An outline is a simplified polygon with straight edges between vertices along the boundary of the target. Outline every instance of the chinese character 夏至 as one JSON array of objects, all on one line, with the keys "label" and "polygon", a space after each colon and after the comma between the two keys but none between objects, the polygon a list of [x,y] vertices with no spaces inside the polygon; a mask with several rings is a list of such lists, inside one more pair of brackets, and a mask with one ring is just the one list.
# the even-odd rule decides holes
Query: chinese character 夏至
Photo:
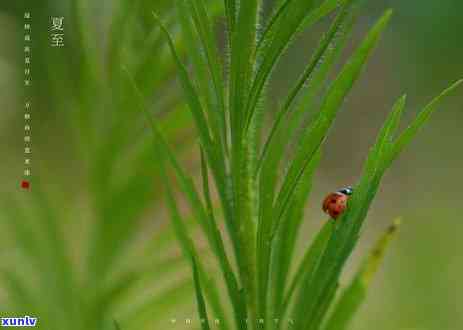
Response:
[{"label": "chinese character \u590f\u81f3", "polygon": [[63,25],[64,17],[52,17],[52,24],[51,31],[64,31]]},{"label": "chinese character \u590f\u81f3", "polygon": [[52,17],[51,34],[51,46],[54,47],[63,47],[64,45],[64,27],[63,25],[64,17]]},{"label": "chinese character \u590f\u81f3", "polygon": [[63,47],[64,45],[64,34],[52,34],[51,37],[51,46],[54,47]]}]

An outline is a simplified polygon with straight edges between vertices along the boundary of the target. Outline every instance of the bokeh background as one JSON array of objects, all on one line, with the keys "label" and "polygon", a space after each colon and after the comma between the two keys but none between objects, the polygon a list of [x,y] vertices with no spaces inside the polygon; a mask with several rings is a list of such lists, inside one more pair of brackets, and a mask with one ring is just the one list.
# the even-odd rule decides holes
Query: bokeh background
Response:
[{"label": "bokeh background", "polygon": [[[150,10],[161,12],[174,32],[178,30],[168,1],[73,1],[44,0],[40,1],[3,1],[0,5],[0,142],[0,193],[5,202],[14,195],[32,225],[32,231],[47,229],[34,227],[34,208],[29,209],[29,192],[21,191],[19,183],[23,176],[23,108],[26,97],[32,99],[32,192],[37,188],[56,212],[57,235],[65,242],[79,289],[89,288],[88,279],[108,276],[123,268],[124,261],[150,268],[147,278],[154,278],[150,285],[141,284],[131,292],[134,306],[147,291],[171,293],[170,300],[159,299],[150,305],[157,313],[146,312],[133,326],[157,317],[156,329],[173,317],[192,315],[193,297],[186,268],[175,268],[168,276],[182,284],[172,287],[156,277],[175,263],[181,264],[173,236],[168,234],[162,198],[155,172],[156,155],[149,147],[149,135],[131,96],[126,94],[120,68],[126,65],[135,77],[176,152],[192,174],[198,173],[198,160],[191,122],[175,81],[175,72],[165,48],[153,28]],[[345,273],[345,279],[349,278],[359,261],[392,218],[402,216],[403,222],[398,239],[394,243],[351,329],[458,330],[463,328],[463,239],[462,195],[463,179],[463,90],[445,100],[425,129],[388,172],[368,217],[361,241]],[[346,101],[327,142],[309,205],[301,242],[301,248],[325,219],[318,203],[326,193],[357,180],[367,152],[395,99],[405,92],[409,96],[406,118],[410,118],[429,100],[452,82],[463,77],[463,2],[455,0],[391,1],[367,1],[345,55],[384,9],[394,8],[393,19],[361,78]],[[329,22],[324,20],[296,41],[275,73],[267,106],[274,108],[310,57],[314,45]],[[32,87],[23,87],[24,53],[24,10],[32,13]],[[2,227],[0,253],[10,266],[27,273],[16,253],[19,243],[10,232]],[[50,48],[50,16],[64,16],[65,48]],[[0,315],[12,299],[5,287],[0,293]],[[218,38],[223,38],[223,21],[220,17],[220,8],[212,3],[212,10],[218,17]],[[68,315],[78,315],[84,302],[68,304]],[[130,312],[130,307],[115,303],[110,310]],[[177,42],[185,59],[189,57],[178,35]],[[29,271],[31,278],[45,271],[39,267]],[[79,296],[75,287],[68,299]],[[19,214],[13,221],[24,221]],[[8,216],[0,218],[4,225]]]}]

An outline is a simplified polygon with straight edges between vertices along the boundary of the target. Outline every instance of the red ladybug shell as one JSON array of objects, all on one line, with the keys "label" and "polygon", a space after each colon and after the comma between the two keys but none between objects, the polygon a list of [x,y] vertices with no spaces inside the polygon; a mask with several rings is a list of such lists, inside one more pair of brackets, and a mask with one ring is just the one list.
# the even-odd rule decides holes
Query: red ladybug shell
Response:
[{"label": "red ladybug shell", "polygon": [[334,219],[338,218],[343,212],[346,209],[347,203],[349,196],[340,192],[333,192],[335,193],[331,193],[324,199],[322,209],[323,207],[323,211],[329,215]]}]

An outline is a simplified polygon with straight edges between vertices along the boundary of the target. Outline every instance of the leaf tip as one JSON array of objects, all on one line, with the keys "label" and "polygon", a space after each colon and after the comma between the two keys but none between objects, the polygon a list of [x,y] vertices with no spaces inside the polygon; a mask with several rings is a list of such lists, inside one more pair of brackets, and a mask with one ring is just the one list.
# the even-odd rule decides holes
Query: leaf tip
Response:
[{"label": "leaf tip", "polygon": [[115,319],[113,319],[113,324],[115,329],[117,330],[121,330],[121,328],[119,322]]},{"label": "leaf tip", "polygon": [[389,20],[393,14],[393,10],[394,9],[391,8],[387,9],[383,15],[384,19]]},{"label": "leaf tip", "polygon": [[360,278],[363,284],[367,287],[371,281],[374,275],[378,269],[381,262],[384,257],[385,251],[392,239],[394,238],[401,223],[401,218],[395,218],[386,230],[382,237],[380,237],[365,263],[363,269],[360,273]]},{"label": "leaf tip", "polygon": [[397,101],[395,105],[395,109],[401,113],[402,113],[405,107],[406,102],[407,98],[407,94],[403,94]]},{"label": "leaf tip", "polygon": [[450,89],[456,88],[457,87],[461,84],[463,83],[463,78],[462,78],[458,80],[451,85]]},{"label": "leaf tip", "polygon": [[395,233],[401,224],[402,222],[402,218],[398,217],[399,218],[394,219],[392,223],[391,224],[388,229],[388,233],[391,234]]},{"label": "leaf tip", "polygon": [[152,11],[152,14],[155,21],[161,28],[162,30],[166,31],[166,29],[159,15],[159,14],[154,11]]},{"label": "leaf tip", "polygon": [[393,10],[391,9],[387,9],[380,18],[378,22],[377,23],[377,27],[381,27],[379,28],[381,29],[385,28],[388,24],[390,20],[393,13]]}]

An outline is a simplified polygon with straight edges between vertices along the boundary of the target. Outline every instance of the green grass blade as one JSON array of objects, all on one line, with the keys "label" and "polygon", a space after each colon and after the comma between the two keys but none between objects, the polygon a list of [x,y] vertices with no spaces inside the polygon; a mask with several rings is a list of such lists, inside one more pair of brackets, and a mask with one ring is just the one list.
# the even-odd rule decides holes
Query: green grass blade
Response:
[{"label": "green grass blade", "polygon": [[[272,212],[272,208],[264,206],[270,201],[263,199],[260,212],[257,251],[258,273],[259,313],[264,318],[272,316],[268,313],[269,307],[272,311],[277,309],[276,305],[281,299],[280,295],[284,291],[284,287],[286,272],[285,268],[290,266],[287,264],[289,255],[285,253],[291,251],[291,245],[295,243],[296,235],[295,231],[302,217],[305,199],[300,201],[299,209],[300,215],[300,219],[294,218],[290,211],[285,216],[285,222],[279,229],[280,233],[284,238],[278,235],[278,231],[272,234],[272,221],[275,216]],[[304,173],[305,182],[306,186],[302,187],[300,192],[296,191],[293,201],[296,203],[298,197],[302,196],[298,193],[304,193],[306,189],[310,189],[311,180],[317,164],[320,158],[318,153],[308,165]],[[264,175],[261,183],[264,188],[263,195],[268,186],[264,184],[265,180],[270,180]],[[276,249],[284,247],[288,249],[280,251]],[[287,241],[290,237],[294,238],[292,242]],[[267,171],[262,173],[268,173]]]},{"label": "green grass blade", "polygon": [[365,173],[370,173],[371,178],[378,171],[378,167],[384,163],[384,155],[389,151],[392,146],[392,141],[393,137],[396,133],[403,113],[405,108],[406,100],[406,95],[404,95],[398,99],[393,106],[392,110],[382,127],[378,135],[376,143],[373,148],[367,160],[366,165]]},{"label": "green grass blade", "polygon": [[[252,275],[248,274],[252,268],[250,259],[246,255],[252,256],[252,251],[248,249],[255,244],[252,242],[245,242],[253,239],[251,237],[247,237],[246,233],[253,235],[253,230],[250,225],[250,212],[246,201],[248,193],[247,186],[247,169],[248,150],[243,149],[247,146],[243,132],[244,106],[247,96],[254,65],[253,56],[255,48],[257,17],[259,0],[250,0],[241,3],[237,19],[236,28],[232,36],[231,61],[230,65],[229,86],[229,105],[230,125],[232,142],[232,157],[231,166],[233,193],[234,212],[234,217],[238,223],[238,227],[243,229],[238,233],[240,242],[242,246],[249,250],[242,253],[240,264],[244,267],[240,267],[243,271],[242,277],[247,278],[242,280],[252,288],[250,281]],[[249,288],[246,290],[248,294],[252,294],[253,289]]]},{"label": "green grass blade", "polygon": [[[337,42],[346,37],[353,23],[353,11],[350,10],[351,4],[353,0],[349,0],[343,7],[340,12],[336,17],[327,33],[322,39],[312,57],[308,65],[299,79],[288,95],[282,107],[279,111],[270,131],[269,135],[264,145],[263,150],[258,163],[257,172],[260,169],[268,151],[276,132],[280,129],[281,125],[284,121],[282,119],[287,116],[297,96],[309,80],[313,78],[313,75],[317,73],[317,68],[324,65],[329,68],[332,63],[333,56],[332,55],[338,52],[343,43]],[[316,86],[321,86],[321,82],[314,84]],[[340,34],[343,38],[339,38]]]},{"label": "green grass blade", "polygon": [[331,236],[334,229],[334,225],[333,222],[327,221],[312,242],[310,246],[306,251],[304,256],[296,271],[294,276],[289,285],[283,301],[280,307],[279,314],[284,317],[293,299],[298,287],[303,283],[309,280],[316,269],[316,266]]},{"label": "green grass blade", "polygon": [[349,0],[337,0],[339,1],[331,0],[326,0],[321,3],[319,7],[308,15],[305,18],[299,28],[298,33],[303,30],[308,28],[321,19],[331,13],[337,8],[341,6],[346,4]]},{"label": "green grass blade", "polygon": [[185,96],[196,124],[201,142],[207,153],[212,153],[211,149],[213,145],[213,141],[211,138],[208,126],[199,97],[192,82],[189,77],[188,72],[176,51],[174,43],[168,31],[158,16],[153,12],[153,16],[160,27],[166,38],[173,58],[175,61],[179,74],[180,81],[185,94]]},{"label": "green grass blade", "polygon": [[134,13],[137,6],[137,1],[119,1],[112,19],[109,30],[108,53],[108,57],[107,61],[109,70],[115,70],[112,72],[110,71],[111,78],[115,78],[113,74],[118,74],[120,71],[115,68],[119,68],[118,67],[117,63],[120,63],[122,52],[122,47],[125,46],[125,38],[127,31],[128,24],[130,21],[130,16]]},{"label": "green grass blade", "polygon": [[216,144],[210,137],[207,122],[203,113],[198,95],[188,76],[186,69],[180,60],[177,54],[172,40],[167,30],[158,17],[154,14],[155,19],[161,27],[167,39],[169,46],[178,68],[181,82],[191,111],[200,135],[200,141],[206,155],[216,183],[224,210],[226,223],[234,248],[236,258],[239,262],[239,252],[236,224],[233,222],[229,202],[229,189],[225,171],[226,166],[224,158],[219,156],[220,145]]},{"label": "green grass blade", "polygon": [[[277,24],[283,17],[290,4],[295,0],[284,0],[278,7],[270,19],[264,30],[260,39],[259,40],[257,50],[259,54],[264,53],[264,49],[269,46],[270,43],[275,36],[279,24]],[[322,18],[334,11],[338,7],[344,4],[347,0],[326,0],[317,8],[313,11],[308,14],[299,28],[299,32],[309,27],[315,23]]]},{"label": "green grass blade", "polygon": [[344,67],[330,88],[322,103],[321,109],[314,123],[302,138],[301,145],[291,165],[278,196],[275,207],[275,211],[278,216],[275,225],[275,229],[278,225],[279,219],[285,210],[295,188],[307,164],[322,144],[329,129],[345,97],[348,93],[357,79],[367,59],[374,47],[377,43],[382,32],[386,26],[392,13],[391,11],[387,11],[377,22],[370,31],[351,57],[349,61]]},{"label": "green grass blade", "polygon": [[[168,161],[173,168],[183,191],[195,216],[200,224],[211,248],[219,261],[221,268],[233,306],[235,318],[240,329],[244,329],[245,325],[242,320],[246,318],[246,312],[240,296],[238,282],[235,276],[228,258],[220,232],[213,218],[207,213],[191,178],[185,174],[169,147],[156,124],[147,112],[140,94],[135,83],[128,72],[127,73],[135,93],[138,97],[139,105],[139,109],[146,115],[155,139],[156,151],[161,157],[161,162]],[[175,215],[175,206],[173,196],[170,200],[171,207]],[[161,174],[161,177],[165,179],[166,175]],[[166,181],[166,188],[170,184]],[[163,173],[166,170],[160,167]],[[185,244],[185,249],[189,246]]]},{"label": "green grass blade", "polygon": [[228,29],[230,37],[229,36],[230,40],[232,35],[235,27],[236,15],[236,0],[224,0],[225,10],[227,20],[228,24]]},{"label": "green grass blade", "polygon": [[[384,157],[384,148],[376,148],[383,142],[379,139],[368,158],[364,173],[359,185],[355,189],[357,196],[351,200],[346,213],[336,230],[328,246],[318,271],[319,271],[312,287],[312,291],[318,291],[317,295],[319,300],[319,304],[324,306],[330,303],[327,299],[327,292],[331,292],[337,284],[341,270],[347,259],[351,253],[358,239],[360,229],[373,199],[378,189],[381,178],[384,173]],[[318,329],[321,320],[326,310],[322,311],[319,307],[315,307],[314,313],[320,317],[307,325],[309,329]],[[392,137],[386,135],[383,139],[389,139]],[[330,260],[336,260],[335,263],[330,264]],[[393,121],[391,121],[389,126],[393,126]],[[391,117],[395,114],[391,112]],[[388,129],[385,124],[385,129]]]},{"label": "green grass blade", "polygon": [[[318,329],[322,319],[333,298],[332,294],[338,285],[338,281],[341,270],[357,241],[359,232],[373,198],[378,188],[380,181],[385,169],[384,165],[384,157],[385,153],[390,146],[389,144],[396,129],[405,105],[405,97],[401,97],[394,105],[393,110],[388,117],[379,134],[376,143],[369,153],[361,180],[355,191],[349,203],[347,212],[337,222],[337,226],[325,252],[312,283],[308,282],[305,292],[312,291],[317,298],[311,302],[318,301],[316,305],[312,305],[313,317],[312,321],[306,321],[305,328],[310,329]],[[298,322],[305,322],[301,320]]]},{"label": "green grass blade", "polygon": [[[275,187],[278,181],[278,155],[282,153],[283,145],[278,145],[273,148],[267,160],[263,165],[262,171],[259,176],[259,213],[258,218],[256,251],[257,267],[258,310],[260,319],[265,317],[266,309],[267,289],[270,265],[269,265],[271,254],[269,240],[271,225],[271,220],[273,216],[272,208],[267,206],[272,205],[274,198]],[[278,151],[276,147],[281,147]]]},{"label": "green grass blade", "polygon": [[225,105],[223,91],[224,93],[224,86],[222,72],[223,71],[219,56],[219,52],[214,37],[214,31],[206,9],[202,0],[189,0],[193,19],[197,31],[200,37],[201,41],[207,61],[210,74],[212,78],[212,83],[216,98],[216,105],[214,109],[210,109],[212,119],[211,122],[213,130],[216,134],[215,138],[222,141],[224,152],[225,154],[228,149],[227,142]]},{"label": "green grass blade", "polygon": [[270,290],[273,294],[274,298],[271,302],[274,310],[278,310],[283,301],[284,294],[289,280],[289,272],[291,267],[297,240],[299,235],[300,228],[304,219],[305,210],[307,202],[312,186],[312,181],[315,170],[318,166],[320,157],[316,156],[305,173],[298,188],[296,189],[294,198],[285,214],[272,246],[272,257],[270,274],[271,278]]},{"label": "green grass blade", "polygon": [[355,21],[357,10],[353,9],[347,20],[339,32],[339,36],[335,38],[323,56],[321,62],[317,64],[309,79],[307,90],[302,94],[301,99],[293,111],[288,112],[286,117],[282,122],[283,124],[276,131],[273,141],[269,143],[269,153],[275,153],[273,145],[277,145],[277,149],[281,149],[280,144],[287,147],[293,140],[296,145],[301,137],[300,132],[304,132],[310,125],[311,121],[307,122],[306,118],[308,117],[309,113],[314,111],[317,105],[316,101],[318,96],[325,85],[331,71],[333,71],[336,62],[340,57],[341,53],[345,46]]},{"label": "green grass blade", "polygon": [[[394,135],[396,135],[398,131],[399,127],[405,108],[407,96],[405,93],[398,101],[394,104],[392,111],[394,113],[389,120],[391,120],[391,122],[390,133],[388,134],[390,138],[390,142],[392,142]],[[387,126],[387,121],[386,124]]]},{"label": "green grass blade", "polygon": [[[261,159],[260,165],[262,169],[260,173],[260,186],[261,190],[260,197],[261,210],[259,220],[264,224],[259,224],[259,238],[265,230],[264,225],[269,227],[269,220],[274,216],[272,208],[265,207],[265,205],[270,205],[274,202],[275,187],[278,176],[279,163],[285,147],[295,134],[289,132],[295,132],[302,121],[302,116],[305,109],[301,106],[294,114],[288,123],[284,120],[285,125],[276,130],[273,141],[268,144],[268,152],[265,160]],[[318,90],[323,86],[323,81],[327,78],[329,71],[344,45],[346,39],[353,24],[354,15],[348,15],[352,17],[344,23],[339,32],[341,35],[333,41],[316,65],[317,69],[312,72],[313,73],[306,98],[311,99],[316,95]],[[297,233],[297,222],[296,218],[290,218],[295,215],[290,211],[284,216],[289,218],[281,228],[280,232],[284,232],[282,245],[290,251],[296,237],[291,238],[290,233]],[[281,257],[279,261],[275,261],[272,273],[282,284],[285,271],[284,266],[286,261],[285,251],[280,250],[277,245],[273,258],[278,259],[278,254]],[[272,284],[275,298],[275,305],[281,304],[281,300],[278,295],[281,295],[279,286]],[[304,176],[309,176],[309,181],[301,180],[305,183],[304,185],[310,186],[310,179],[312,170],[309,169]],[[260,272],[265,276],[265,268],[267,263],[263,262]],[[264,288],[265,278],[261,278],[261,282],[260,286]],[[320,48],[323,49],[323,41]],[[318,163],[314,160],[313,164]],[[306,99],[305,103],[309,103]]]},{"label": "green grass blade", "polygon": [[[343,264],[355,244],[359,226],[367,212],[369,204],[380,179],[380,175],[373,176],[373,180],[369,180],[370,175],[364,175],[363,183],[361,182],[360,187],[352,197],[352,202],[349,203],[348,210],[340,220],[337,226],[320,263],[311,281],[304,283],[302,290],[311,296],[307,299],[299,298],[295,306],[294,314],[296,318],[296,322],[301,329],[313,329],[317,327],[316,319],[321,318],[323,313],[322,309],[326,310],[328,303],[324,300],[330,298],[333,291],[333,287],[337,285],[337,279]],[[316,140],[308,143],[309,151],[319,147],[344,97],[358,76],[365,61],[374,46],[377,42],[391,15],[391,11],[387,11],[378,21],[370,31],[360,46],[346,65],[328,92],[319,115],[312,127],[312,133]],[[285,184],[281,191],[285,192]],[[353,211],[354,207],[358,207],[358,210]]]},{"label": "green grass blade", "polygon": [[[176,229],[178,237],[183,248],[186,258],[190,258],[195,260],[195,268],[200,269],[195,271],[197,271],[205,276],[206,272],[204,271],[204,267],[199,264],[197,260],[197,252],[195,251],[193,243],[188,236],[187,231],[181,220],[170,189],[169,187],[167,195],[172,214],[173,224]],[[236,280],[233,275],[232,271],[225,254],[222,241],[220,240],[221,246],[217,246],[215,241],[210,244],[216,244],[213,248],[216,252],[219,249],[217,256],[221,265],[229,292],[231,296],[233,306],[236,306],[240,303],[236,300],[239,298],[238,293],[238,289]],[[206,291],[213,301],[214,310],[218,317],[223,320],[221,329],[225,329],[227,322],[225,318],[223,310],[220,305],[217,305],[217,300],[214,295],[217,290],[213,285],[213,282],[209,281],[210,288],[209,286]],[[242,317],[238,309],[236,313],[236,318]],[[198,308],[201,309],[201,302],[198,301]],[[216,235],[220,235],[216,227]],[[197,285],[195,282],[195,288]],[[200,290],[197,287],[196,290]],[[198,297],[198,300],[202,298]]]},{"label": "green grass blade", "polygon": [[[261,96],[263,90],[277,62],[296,34],[299,30],[302,23],[311,14],[321,19],[320,11],[324,4],[320,6],[316,6],[316,1],[312,0],[291,0],[287,5],[283,4],[281,13],[276,13],[281,17],[274,19],[273,28],[269,28],[264,39],[260,43],[261,46],[257,55],[261,63],[258,69],[250,91],[249,99],[246,104],[246,109],[245,128],[247,129],[255,111],[256,106]],[[325,1],[332,3],[332,11],[336,8],[338,1],[330,0]],[[311,22],[315,23],[316,19]]]},{"label": "green grass blade", "polygon": [[[358,234],[372,199],[377,189],[382,175],[387,168],[400,151],[400,144],[391,142],[398,127],[405,103],[405,97],[401,97],[396,103],[392,112],[386,121],[378,137],[377,142],[368,156],[362,178],[351,201],[352,206],[348,212],[348,218],[350,222],[343,234],[343,238],[339,240],[346,244],[342,249],[342,258],[347,258],[356,242]],[[460,83],[457,82],[430,103],[430,107],[426,107],[426,111],[420,119],[422,125],[427,120],[435,105],[440,99],[440,97],[445,95]],[[411,132],[414,136],[420,125],[413,127]],[[400,142],[406,131],[396,140]],[[412,138],[408,136],[406,139]]]},{"label": "green grass blade", "polygon": [[256,52],[260,52],[267,42],[268,45],[269,41],[271,41],[272,37],[271,33],[274,33],[275,29],[275,25],[285,12],[285,11],[289,5],[290,5],[292,0],[284,0],[276,10],[270,19],[257,43]]},{"label": "green grass blade", "polygon": [[[339,265],[343,264],[352,250],[358,238],[358,234],[367,212],[372,199],[378,187],[381,178],[385,171],[384,160],[388,150],[390,149],[392,138],[395,133],[404,109],[406,100],[405,95],[396,101],[391,112],[385,122],[379,133],[375,144],[370,151],[366,161],[360,182],[355,189],[355,193],[349,201],[347,212],[343,216],[344,220],[340,221],[336,233],[336,240],[333,239],[330,249],[330,257],[335,258],[339,257]],[[334,256],[338,253],[337,257]]]},{"label": "green grass blade", "polygon": [[209,216],[213,221],[215,223],[216,223],[215,216],[214,217],[213,206],[212,201],[210,193],[209,184],[208,172],[206,160],[205,157],[204,152],[201,147],[200,149],[201,163],[201,172],[202,182],[203,192],[204,198],[206,202],[207,211]]},{"label": "green grass blade", "polygon": [[[206,308],[199,279],[200,277],[199,273],[205,274],[204,267],[199,264],[197,260],[197,254],[193,242],[189,237],[186,229],[181,219],[168,181],[167,180],[165,169],[160,169],[165,182],[165,186],[167,191],[166,196],[171,213],[172,223],[175,229],[184,254],[185,258],[190,259],[192,268],[198,309],[200,317],[205,320],[205,322],[201,322],[203,329],[209,329],[209,326]],[[161,164],[159,165],[162,167],[165,165]],[[222,313],[221,317],[225,317]]]},{"label": "green grass blade", "polygon": [[[195,75],[198,88],[198,94],[204,99],[204,103],[211,109],[213,108],[213,93],[211,90],[207,60],[204,55],[203,48],[196,46],[201,43],[201,42],[196,30],[191,18],[191,13],[192,9],[188,1],[182,0],[176,0],[178,16],[182,30],[182,34],[186,47],[188,50],[188,56],[191,60],[191,62]],[[208,111],[208,117],[211,115]]]},{"label": "green grass blade", "polygon": [[246,314],[242,306],[238,310],[239,296],[239,291],[237,281],[233,275],[231,266],[228,261],[219,228],[215,219],[209,187],[208,172],[207,165],[204,153],[201,148],[201,172],[203,188],[203,192],[206,200],[207,209],[211,224],[215,240],[216,248],[221,268],[225,270],[224,276],[228,277],[227,280],[227,285],[229,289],[229,294],[234,295],[235,305],[235,320],[238,327],[240,327],[242,317]]},{"label": "green grass blade", "polygon": [[207,312],[206,306],[202,292],[199,276],[198,270],[195,258],[191,255],[191,261],[192,265],[194,282],[196,295],[198,312],[200,316],[201,320],[200,319],[202,329],[204,330],[208,330],[210,329]]},{"label": "green grass blade", "polygon": [[144,116],[145,114],[155,139],[154,144],[156,147],[156,152],[160,153],[172,166],[178,178],[182,188],[190,203],[192,209],[203,230],[210,242],[212,242],[211,233],[207,219],[207,215],[201,200],[192,180],[183,170],[173,154],[172,154],[168,145],[154,121],[146,109],[143,102],[142,96],[139,91],[129,72],[125,71],[129,80],[134,90],[135,95],[138,97],[138,107]]},{"label": "green grass blade", "polygon": [[252,61],[255,48],[256,29],[258,4],[258,0],[251,0],[240,3],[240,7],[236,26],[236,30],[232,36],[231,63],[230,71],[229,96],[229,101],[231,129],[231,133],[235,136],[232,146],[239,147],[238,142],[240,142],[242,134],[244,114],[244,105],[247,98],[247,91],[249,87],[254,63]]},{"label": "green grass blade", "polygon": [[227,330],[230,329],[229,322],[224,309],[222,305],[223,298],[219,289],[217,285],[213,279],[211,274],[204,273],[200,273],[201,282],[205,283],[203,290],[205,291],[205,294],[213,312],[216,318],[220,320],[220,324],[217,325],[217,327],[223,330]]},{"label": "green grass blade", "polygon": [[115,319],[113,320],[114,328],[116,330],[122,330],[122,329],[117,321]]},{"label": "green grass blade", "polygon": [[245,105],[254,68],[254,57],[256,44],[257,22],[258,11],[261,1],[257,0],[241,1],[235,28],[232,35],[231,62],[229,80],[229,107],[231,138],[231,164],[233,199],[233,219],[237,226],[237,236],[239,243],[239,249],[238,266],[249,313],[250,320],[255,320],[256,305],[255,292],[255,223],[253,219],[253,209],[250,166],[252,162],[252,154],[253,138],[245,135],[243,131],[245,112]]},{"label": "green grass blade", "polygon": [[[348,2],[334,21],[327,35],[322,41],[314,56],[312,61],[293,90],[289,95],[282,112],[283,115],[288,110],[302,86],[325,56],[329,57],[326,62],[322,64],[321,73],[316,75],[316,77],[320,83],[327,74],[329,66],[333,63],[336,56],[342,47],[344,38],[347,34],[353,24],[354,12],[350,9],[351,3]],[[266,240],[272,241],[278,231],[280,219],[284,216],[285,212],[276,212],[269,208],[265,209],[261,213],[259,225],[258,240],[260,246],[258,247],[259,277],[259,286],[261,307],[260,313],[264,313],[266,308],[265,298],[268,290],[267,286],[269,273],[268,272],[269,259],[272,254],[265,245]],[[272,204],[275,184],[275,180],[268,179],[277,177],[277,171],[279,160],[283,147],[281,143],[275,143],[270,153],[271,156],[264,161],[266,165],[261,175],[262,197],[261,205],[267,205]],[[310,157],[303,165],[300,178],[306,173],[310,163],[314,164],[317,157]],[[284,268],[278,269],[279,266],[285,264],[283,259],[280,264],[277,257],[272,273],[285,272]],[[272,284],[271,291],[281,290],[278,285]],[[280,283],[284,283],[283,277],[285,273],[281,273],[276,276],[280,278]],[[345,34],[336,42],[333,40],[339,33]],[[287,133],[277,138],[277,142],[281,139],[283,140],[287,139]],[[274,294],[274,302],[279,301],[278,294]],[[276,248],[272,242],[271,249]],[[289,192],[292,197],[294,191]],[[295,183],[294,189],[300,180]],[[273,128],[275,133],[278,128]],[[288,205],[292,204],[288,199]],[[269,138],[272,139],[272,132]],[[278,118],[276,124],[278,126]]]},{"label": "green grass blade", "polygon": [[382,175],[386,169],[385,158],[391,148],[393,136],[396,134],[405,106],[406,96],[404,95],[396,101],[391,112],[388,116],[384,124],[379,133],[375,144],[370,151],[366,161],[360,182],[355,189],[356,191],[355,196],[352,196],[347,214],[350,222],[345,226],[349,228],[343,232],[346,243],[350,240],[355,243],[351,243],[345,248],[345,254],[350,254],[349,247],[356,243],[355,242],[359,231],[367,212],[368,208],[376,190]]},{"label": "green grass blade", "polygon": [[407,129],[398,137],[392,149],[387,162],[388,164],[394,160],[403,149],[414,137],[420,129],[420,128],[424,126],[430,118],[433,113],[437,108],[437,106],[442,100],[444,98],[458,87],[462,82],[463,84],[463,79],[457,81],[432,100],[429,104],[424,107],[417,116]]},{"label": "green grass blade", "polygon": [[159,165],[164,184],[164,187],[166,191],[166,198],[168,207],[170,211],[171,221],[173,227],[175,231],[183,253],[184,253],[185,258],[189,259],[197,256],[196,255],[194,244],[190,238],[184,225],[179,213],[173,194],[170,183],[168,180],[167,173],[165,167],[164,160],[161,159]]},{"label": "green grass blade", "polygon": [[361,304],[365,299],[366,293],[372,278],[377,271],[384,257],[385,251],[397,231],[400,221],[396,219],[378,241],[375,245],[373,250],[365,261],[349,286],[344,291],[338,301],[323,330],[344,330],[348,329],[348,325],[353,316],[359,308]]}]

